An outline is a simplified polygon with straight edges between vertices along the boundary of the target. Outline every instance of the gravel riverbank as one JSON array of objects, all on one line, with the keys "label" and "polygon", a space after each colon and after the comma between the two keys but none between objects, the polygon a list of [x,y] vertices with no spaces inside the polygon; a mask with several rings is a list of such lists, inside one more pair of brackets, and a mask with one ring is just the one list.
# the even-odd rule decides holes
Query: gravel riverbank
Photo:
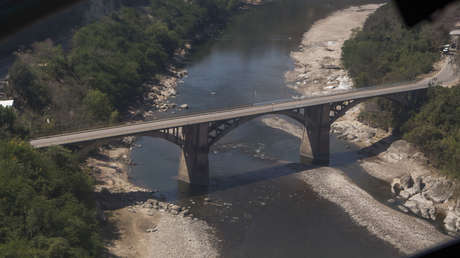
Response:
[{"label": "gravel riverbank", "polygon": [[130,165],[133,165],[130,156],[130,151],[134,148],[143,147],[134,144],[135,137],[125,137],[121,142],[117,141],[99,148],[98,153],[87,159],[86,164],[90,169],[96,182],[95,190],[98,202],[104,215],[100,215],[107,221],[107,230],[116,232],[111,232],[107,246],[109,253],[118,257],[218,257],[218,251],[215,245],[218,241],[214,236],[213,230],[206,222],[197,219],[189,212],[187,207],[181,207],[162,201],[161,191],[147,189],[134,185],[129,181]]}]

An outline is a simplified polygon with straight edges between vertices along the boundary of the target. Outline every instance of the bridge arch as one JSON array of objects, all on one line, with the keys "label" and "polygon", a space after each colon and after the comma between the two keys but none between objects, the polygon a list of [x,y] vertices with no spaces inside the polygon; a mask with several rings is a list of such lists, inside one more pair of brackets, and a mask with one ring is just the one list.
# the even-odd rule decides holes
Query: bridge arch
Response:
[{"label": "bridge arch", "polygon": [[[334,123],[336,120],[342,116],[349,110],[358,104],[373,98],[362,98],[360,99],[350,100],[339,102],[330,103],[330,113],[329,120],[330,124]],[[406,93],[402,93],[385,95],[379,96],[389,100],[403,107],[407,107],[410,103],[410,99],[416,96],[422,92],[427,90],[425,89],[419,89],[419,90]]]},{"label": "bridge arch", "polygon": [[269,115],[279,115],[291,118],[301,124],[305,130],[309,119],[303,114],[302,114],[300,110],[290,110],[288,111],[284,111],[271,113],[267,113],[253,116],[249,116],[245,117],[222,121],[218,121],[209,125],[208,144],[209,148],[216,143],[226,135],[231,132],[235,129],[244,124],[257,118]]},{"label": "bridge arch", "polygon": [[184,137],[182,131],[182,127],[177,127],[173,128],[170,128],[161,130],[145,132],[137,135],[140,136],[147,136],[155,138],[160,138],[172,143],[176,145],[180,148],[182,148],[184,144]]}]

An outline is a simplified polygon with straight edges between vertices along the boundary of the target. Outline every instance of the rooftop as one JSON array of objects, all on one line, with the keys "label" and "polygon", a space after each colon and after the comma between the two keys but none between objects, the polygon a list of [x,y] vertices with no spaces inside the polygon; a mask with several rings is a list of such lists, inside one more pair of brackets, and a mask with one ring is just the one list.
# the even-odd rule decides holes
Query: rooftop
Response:
[{"label": "rooftop", "polygon": [[14,102],[14,100],[0,100],[0,106],[5,107],[12,107]]}]

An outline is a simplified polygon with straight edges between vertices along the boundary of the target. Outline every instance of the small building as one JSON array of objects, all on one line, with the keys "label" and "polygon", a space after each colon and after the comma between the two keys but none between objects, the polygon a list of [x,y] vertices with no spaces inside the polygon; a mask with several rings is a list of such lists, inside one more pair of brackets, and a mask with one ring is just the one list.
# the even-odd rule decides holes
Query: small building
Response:
[{"label": "small building", "polygon": [[0,100],[0,106],[5,107],[13,107],[14,101],[15,100]]}]

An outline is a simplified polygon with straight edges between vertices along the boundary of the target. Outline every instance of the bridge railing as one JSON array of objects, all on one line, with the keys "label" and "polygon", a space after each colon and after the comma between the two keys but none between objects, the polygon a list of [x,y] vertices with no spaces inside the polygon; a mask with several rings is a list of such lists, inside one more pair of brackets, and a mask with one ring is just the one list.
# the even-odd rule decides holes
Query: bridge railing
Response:
[{"label": "bridge railing", "polygon": [[203,115],[227,111],[232,110],[237,110],[244,109],[249,107],[253,107],[253,104],[243,104],[239,105],[235,105],[230,107],[221,107],[215,108],[205,111],[200,110],[192,111],[188,110],[183,113],[170,114],[172,115],[154,119],[149,119],[138,121],[123,121],[114,125],[106,123],[96,123],[89,126],[73,126],[71,127],[64,125],[57,126],[52,129],[54,130],[43,130],[35,132],[32,136],[33,139],[44,139],[54,137],[58,135],[65,135],[72,134],[76,132],[87,132],[96,131],[101,129],[105,129],[120,128],[132,125],[137,125],[146,124],[154,122],[159,122],[166,121],[174,119],[197,117]]},{"label": "bridge railing", "polygon": [[304,100],[327,96],[336,96],[356,92],[367,91],[371,90],[389,88],[404,85],[419,83],[422,81],[420,80],[409,81],[384,84],[374,86],[359,88],[355,88],[347,90],[338,90],[332,94],[328,94],[305,97],[299,100],[294,100],[290,98],[276,99],[265,101],[247,104],[233,105],[229,107],[222,107],[214,108],[205,111],[201,110],[192,111],[188,110],[185,112],[155,119],[150,119],[139,121],[126,121],[113,125],[106,123],[98,123],[87,126],[74,126],[70,127],[65,125],[55,127],[52,131],[48,130],[38,131],[32,135],[34,139],[43,139],[53,137],[57,135],[65,135],[77,132],[89,132],[102,129],[119,128],[131,125],[136,125],[147,124],[153,122],[157,122],[166,121],[174,119],[187,118],[195,117],[208,114],[213,114],[221,112],[226,112],[234,110],[239,110],[256,106],[267,106],[281,103],[294,102],[298,102]]}]

